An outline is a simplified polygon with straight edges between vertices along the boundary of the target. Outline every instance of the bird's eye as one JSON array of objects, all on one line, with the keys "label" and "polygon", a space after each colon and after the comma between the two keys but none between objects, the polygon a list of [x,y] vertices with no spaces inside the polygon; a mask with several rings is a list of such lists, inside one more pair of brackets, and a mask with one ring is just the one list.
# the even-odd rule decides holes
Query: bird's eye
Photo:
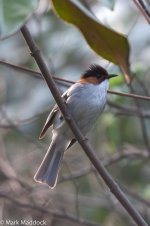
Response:
[{"label": "bird's eye", "polygon": [[101,79],[101,78],[105,77],[103,75],[99,74],[97,74],[97,78]]},{"label": "bird's eye", "polygon": [[104,75],[100,75],[97,77],[99,80],[99,82],[101,82],[105,80],[106,78],[106,76]]},{"label": "bird's eye", "polygon": [[60,121],[62,121],[63,120],[63,116],[61,115],[60,117]]}]

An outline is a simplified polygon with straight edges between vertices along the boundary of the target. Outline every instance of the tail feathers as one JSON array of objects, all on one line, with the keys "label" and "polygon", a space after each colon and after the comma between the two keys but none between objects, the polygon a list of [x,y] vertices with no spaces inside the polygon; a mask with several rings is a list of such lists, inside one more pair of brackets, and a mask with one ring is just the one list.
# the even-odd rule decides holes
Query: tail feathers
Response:
[{"label": "tail feathers", "polygon": [[48,150],[39,168],[34,177],[35,181],[37,182],[44,183],[48,185],[52,188],[54,188],[57,182],[58,175],[61,161],[62,161],[63,156],[65,148],[63,144],[62,146],[60,143],[59,147],[57,142],[57,145],[54,141]]}]

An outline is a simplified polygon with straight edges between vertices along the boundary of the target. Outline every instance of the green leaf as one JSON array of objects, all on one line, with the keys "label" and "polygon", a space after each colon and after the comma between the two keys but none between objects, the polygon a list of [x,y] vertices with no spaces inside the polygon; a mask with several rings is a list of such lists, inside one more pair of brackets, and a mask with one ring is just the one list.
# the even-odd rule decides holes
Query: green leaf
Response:
[{"label": "green leaf", "polygon": [[125,73],[129,83],[129,46],[127,38],[121,34],[116,32],[100,23],[97,18],[86,9],[80,2],[81,1],[69,0],[52,0],[52,1],[54,8],[59,16],[64,20],[77,26],[84,36],[86,40],[89,45],[97,54],[110,61],[116,64],[120,65],[120,66]]},{"label": "green leaf", "polygon": [[38,3],[38,0],[0,0],[0,39],[3,39],[10,35],[14,33],[24,24],[26,20],[30,17],[37,7]]}]

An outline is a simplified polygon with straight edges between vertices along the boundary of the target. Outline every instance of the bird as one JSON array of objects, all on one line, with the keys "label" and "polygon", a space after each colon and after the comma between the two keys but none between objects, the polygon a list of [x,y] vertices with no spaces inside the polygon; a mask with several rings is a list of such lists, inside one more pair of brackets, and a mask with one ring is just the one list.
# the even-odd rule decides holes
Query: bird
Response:
[{"label": "bird", "polygon": [[[109,79],[118,75],[114,74],[109,74],[102,66],[95,64],[91,64],[89,68],[82,73],[80,79],[67,90],[62,96],[63,100],[64,100],[71,115],[77,124],[83,135],[86,135],[87,133],[95,123],[104,109],[107,101],[107,92],[109,85]],[[73,133],[69,127],[57,105],[55,105],[49,115],[39,137],[41,139],[44,137],[48,129],[52,126],[52,140],[50,145],[34,177],[34,181],[41,183],[46,184],[52,189],[56,186],[59,172],[64,153],[76,142],[76,140]]]}]

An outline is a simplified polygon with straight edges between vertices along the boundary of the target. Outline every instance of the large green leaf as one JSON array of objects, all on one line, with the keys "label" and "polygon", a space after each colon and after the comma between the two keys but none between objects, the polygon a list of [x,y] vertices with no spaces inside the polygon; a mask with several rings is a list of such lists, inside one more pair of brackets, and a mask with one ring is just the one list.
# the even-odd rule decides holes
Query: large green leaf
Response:
[{"label": "large green leaf", "polygon": [[6,37],[12,34],[18,30],[25,22],[31,15],[36,8],[37,6],[38,0],[0,0],[0,37],[1,39]]},{"label": "large green leaf", "polygon": [[126,79],[129,83],[129,50],[129,46],[127,38],[119,33],[116,32],[111,29],[106,27],[98,21],[98,19],[91,14],[81,3],[80,1],[72,0],[52,0],[53,5],[55,10],[60,17],[66,21],[75,25],[78,27],[84,36],[86,40],[92,49],[98,54],[104,58],[116,64],[120,65],[120,66],[125,73],[126,75]]}]

